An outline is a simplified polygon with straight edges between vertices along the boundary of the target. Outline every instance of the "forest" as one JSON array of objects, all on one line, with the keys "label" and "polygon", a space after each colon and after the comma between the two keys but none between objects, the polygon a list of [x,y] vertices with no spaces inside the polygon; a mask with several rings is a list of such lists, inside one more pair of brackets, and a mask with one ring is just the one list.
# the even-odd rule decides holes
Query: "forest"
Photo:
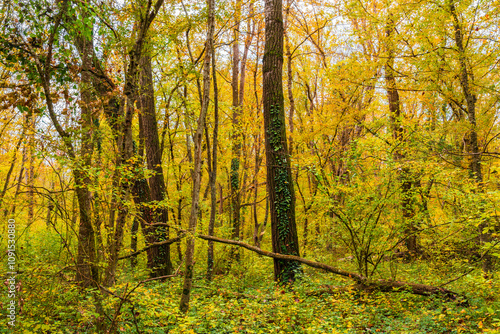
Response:
[{"label": "forest", "polygon": [[0,299],[0,333],[500,333],[500,119],[500,0],[0,0],[0,273],[4,287]]}]

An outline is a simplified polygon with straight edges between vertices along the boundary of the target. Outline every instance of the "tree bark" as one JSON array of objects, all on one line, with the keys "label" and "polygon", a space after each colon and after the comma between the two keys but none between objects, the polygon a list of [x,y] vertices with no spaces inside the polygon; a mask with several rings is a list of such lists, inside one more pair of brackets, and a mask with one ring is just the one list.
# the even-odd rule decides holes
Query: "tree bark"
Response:
[{"label": "tree bark", "polygon": [[286,19],[285,36],[286,46],[287,68],[287,93],[290,106],[289,105],[288,121],[290,134],[289,137],[289,144],[290,154],[294,153],[293,152],[293,139],[294,125],[293,120],[295,112],[295,101],[292,88],[293,88],[292,55],[290,48],[290,44],[288,28],[289,25],[290,15],[291,0],[287,0],[286,11]]},{"label": "tree bark", "polygon": [[[140,107],[140,114],[144,144],[145,148],[148,169],[155,173],[149,178],[149,183],[151,199],[158,208],[153,211],[154,217],[154,221],[164,223],[168,222],[168,212],[166,206],[160,203],[165,200],[165,183],[162,165],[162,161],[156,115],[151,60],[150,55],[144,55],[141,60],[140,79],[140,94],[138,99]],[[148,262],[151,266],[151,277],[170,275],[172,270],[172,266],[170,258],[170,248],[168,244],[157,248],[152,252],[147,254],[153,258]],[[168,229],[163,226],[153,228],[145,227],[144,234],[151,235],[149,242],[157,242],[168,239]]]},{"label": "tree bark", "polygon": [[[92,95],[92,77],[90,73],[93,61],[93,34],[88,40],[81,34],[76,36],[80,43],[79,51],[82,62],[82,68],[80,88],[81,101],[80,105],[82,122],[81,127],[81,150],[79,156],[74,159],[76,161],[81,160],[76,164],[83,167],[73,169],[76,189],[76,195],[79,207],[79,225],[78,236],[76,281],[85,287],[95,286],[99,281],[98,269],[96,263],[97,257],[95,245],[95,233],[92,218],[92,195],[88,187],[92,182],[91,178],[87,171],[91,168],[92,164],[94,119],[91,104],[94,100]],[[70,156],[73,148],[68,144]],[[66,136],[62,129],[61,137]],[[48,104],[52,105],[52,101]]]},{"label": "tree bark", "polygon": [[[287,147],[282,79],[283,57],[283,38],[284,32],[283,27],[282,0],[265,0],[265,47],[263,63],[263,95],[265,139],[267,170],[267,187],[270,205],[273,252],[282,254],[299,256],[299,249],[295,217],[295,197],[292,177],[290,169],[290,158]],[[293,282],[300,268],[298,262],[274,258],[274,279],[279,282]]]},{"label": "tree bark", "polygon": [[[212,72],[213,80],[214,102],[214,120],[213,139],[212,160],[208,162],[211,163],[210,178],[211,203],[209,224],[208,229],[208,235],[213,236],[215,226],[215,222],[217,207],[217,191],[216,187],[217,171],[217,162],[218,140],[219,113],[218,108],[218,89],[216,77],[215,50],[212,47]],[[209,240],[207,254],[207,272],[206,276],[208,281],[211,281],[213,276],[214,254],[214,245],[212,241]]]}]

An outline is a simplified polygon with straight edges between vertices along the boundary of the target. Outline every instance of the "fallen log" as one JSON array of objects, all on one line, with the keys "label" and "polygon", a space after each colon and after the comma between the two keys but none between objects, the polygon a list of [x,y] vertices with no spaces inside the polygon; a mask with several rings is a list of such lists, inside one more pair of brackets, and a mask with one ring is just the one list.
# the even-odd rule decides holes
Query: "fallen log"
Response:
[{"label": "fallen log", "polygon": [[435,286],[399,281],[386,280],[382,279],[376,280],[371,280],[359,274],[346,271],[342,269],[336,268],[326,264],[305,259],[297,256],[280,254],[267,251],[240,241],[226,239],[205,235],[197,235],[198,238],[211,241],[239,246],[245,248],[263,256],[284,260],[296,261],[309,266],[327,271],[356,281],[356,284],[352,287],[358,290],[391,292],[406,291],[414,294],[426,296],[437,295],[445,298],[449,300],[457,300],[463,305],[467,305],[467,299],[463,296],[450,290]]},{"label": "fallen log", "polygon": [[412,292],[410,293],[426,296],[437,295],[441,295],[449,299],[453,300],[464,297],[450,290],[439,287],[428,285],[416,283],[412,283],[401,281],[396,281],[380,279],[379,280],[363,284],[363,288],[366,290],[375,290],[387,292],[400,291],[398,290]]}]

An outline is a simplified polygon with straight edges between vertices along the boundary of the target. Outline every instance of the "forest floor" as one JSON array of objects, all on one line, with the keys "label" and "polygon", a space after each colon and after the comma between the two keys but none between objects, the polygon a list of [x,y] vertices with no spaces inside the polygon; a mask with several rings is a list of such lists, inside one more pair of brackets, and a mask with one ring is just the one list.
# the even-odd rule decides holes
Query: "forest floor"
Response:
[{"label": "forest floor", "polygon": [[[275,285],[272,280],[272,260],[246,251],[240,264],[232,266],[231,274],[215,276],[211,283],[204,279],[205,263],[197,263],[193,290],[189,312],[185,315],[178,311],[182,282],[181,276],[171,278],[164,282],[152,281],[136,285],[147,277],[147,272],[131,269],[129,262],[125,263],[118,284],[110,289],[116,296],[122,296],[136,288],[122,305],[118,297],[107,294],[102,301],[107,327],[117,313],[117,333],[265,333],[500,333],[500,282],[496,279],[486,279],[476,270],[445,287],[466,296],[468,303],[467,307],[455,301],[446,301],[438,297],[426,297],[403,292],[384,293],[362,292],[349,288],[352,282],[343,278],[303,266],[303,277],[289,289]],[[95,328],[97,316],[95,293],[77,287],[71,283],[72,271],[61,271],[57,261],[57,249],[50,247],[24,247],[25,256],[21,260],[22,273],[18,277],[22,284],[16,297],[22,304],[14,331],[7,329],[6,294],[0,296],[2,322],[0,333],[99,333]],[[385,279],[395,275],[398,280],[439,285],[461,274],[452,266],[434,266],[418,261],[411,264],[400,263],[396,266],[384,263],[380,271]],[[336,262],[334,258],[326,256],[316,260],[354,271],[354,264],[348,261]],[[336,287],[332,293],[319,294],[325,285]],[[145,267],[140,260],[138,268]],[[39,240],[40,244],[48,241]]]}]

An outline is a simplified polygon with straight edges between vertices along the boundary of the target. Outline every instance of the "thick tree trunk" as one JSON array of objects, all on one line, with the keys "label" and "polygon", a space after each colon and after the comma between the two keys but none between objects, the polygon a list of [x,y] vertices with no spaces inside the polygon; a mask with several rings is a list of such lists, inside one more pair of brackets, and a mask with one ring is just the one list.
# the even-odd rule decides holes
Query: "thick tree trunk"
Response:
[{"label": "thick tree trunk", "polygon": [[[290,158],[287,147],[282,79],[283,57],[283,25],[282,0],[265,0],[265,47],[263,63],[263,96],[265,137],[267,172],[267,187],[270,205],[273,252],[282,254],[299,256],[299,248],[295,217],[295,197],[292,177],[290,169]],[[293,282],[300,267],[296,261],[288,261],[275,258],[274,263],[274,279],[279,282]]]},{"label": "thick tree trunk", "polygon": [[91,206],[91,194],[87,187],[89,179],[79,171],[74,171],[73,173],[75,178],[76,192],[79,208],[79,226],[78,235],[77,258],[77,267],[75,280],[80,283],[81,286],[86,287],[94,286],[99,282],[99,278],[96,263],[95,235],[92,223]]},{"label": "thick tree trunk", "polygon": [[92,66],[93,48],[93,43],[92,38],[88,40],[82,38],[82,46],[80,54],[82,61],[82,70],[80,87],[81,97],[81,104],[80,102],[82,124],[81,127],[81,149],[79,158],[82,168],[77,168],[73,170],[76,187],[76,192],[79,208],[79,220],[76,281],[81,283],[84,287],[95,286],[99,281],[96,261],[97,257],[95,245],[95,236],[94,225],[92,221],[92,195],[88,188],[92,181],[88,171],[92,166],[93,142],[93,129],[94,125],[91,104],[94,100],[92,94],[92,78],[90,72]]},{"label": "thick tree trunk", "polygon": [[[152,75],[151,58],[145,54],[141,61],[140,90],[140,94],[138,100],[140,107],[140,114],[144,144],[145,148],[148,168],[154,172],[149,181],[151,200],[155,202],[162,202],[165,198],[165,184],[163,170],[155,107],[153,80]],[[151,271],[151,277],[170,275],[172,268],[169,244],[155,249],[153,253],[147,255],[154,257],[148,263],[152,264]],[[162,226],[144,229],[145,234],[151,235],[149,242],[157,242],[168,239],[168,229]],[[160,205],[158,209],[154,211],[154,222],[166,223],[168,219],[168,210],[164,205]]]}]

